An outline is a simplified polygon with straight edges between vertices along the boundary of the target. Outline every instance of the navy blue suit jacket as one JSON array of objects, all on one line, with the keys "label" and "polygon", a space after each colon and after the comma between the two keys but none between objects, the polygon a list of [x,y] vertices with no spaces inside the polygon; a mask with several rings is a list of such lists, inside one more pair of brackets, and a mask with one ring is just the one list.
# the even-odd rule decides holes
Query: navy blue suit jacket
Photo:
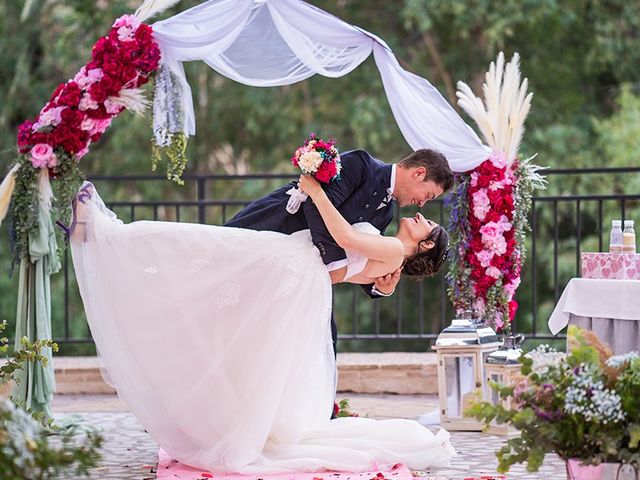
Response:
[{"label": "navy blue suit jacket", "polygon": [[[387,190],[390,186],[391,170],[392,166],[379,161],[363,150],[353,150],[341,154],[342,168],[340,179],[322,185],[330,200],[349,223],[368,222],[383,232],[393,219],[393,204],[377,209],[381,202],[387,196]],[[309,228],[314,243],[319,250],[325,264],[347,258],[346,254],[330,235],[315,205],[309,200],[305,201],[296,214],[289,214],[286,210],[286,205],[290,197],[285,193],[297,182],[292,182],[251,203],[224,225],[228,226],[260,230],[276,231],[288,234]]]}]

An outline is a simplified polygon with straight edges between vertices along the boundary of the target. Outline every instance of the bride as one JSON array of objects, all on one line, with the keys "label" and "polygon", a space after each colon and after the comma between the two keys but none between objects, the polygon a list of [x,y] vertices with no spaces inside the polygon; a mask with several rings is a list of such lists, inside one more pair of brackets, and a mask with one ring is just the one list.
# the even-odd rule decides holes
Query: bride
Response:
[{"label": "bride", "polygon": [[373,278],[392,272],[402,265],[404,273],[418,278],[436,273],[445,261],[448,237],[444,229],[419,214],[412,218],[402,218],[396,237],[384,237],[370,224],[349,225],[332,205],[315,179],[303,175],[300,186],[314,201],[335,241],[347,251],[348,265],[329,274],[307,230],[288,235],[274,232],[173,222],[143,221],[124,224],[106,206],[91,183],[85,182],[75,199],[71,243],[74,268],[93,338],[119,395],[159,445],[181,463],[210,471],[253,473],[330,470],[361,471],[401,462],[413,469],[446,466],[455,453],[444,429],[435,434],[415,421],[350,418],[327,419],[336,391],[336,369],[329,327],[333,282],[371,283]]}]

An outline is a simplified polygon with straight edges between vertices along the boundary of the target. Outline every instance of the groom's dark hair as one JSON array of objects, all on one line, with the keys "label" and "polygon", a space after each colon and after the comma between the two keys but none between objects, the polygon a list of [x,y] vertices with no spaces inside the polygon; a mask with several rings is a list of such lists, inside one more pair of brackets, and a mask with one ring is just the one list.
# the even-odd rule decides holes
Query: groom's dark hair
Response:
[{"label": "groom's dark hair", "polygon": [[431,181],[443,188],[445,192],[453,186],[454,181],[454,177],[446,158],[443,154],[437,151],[429,149],[420,149],[415,151],[398,163],[404,168],[409,168],[424,167],[427,171],[424,181]]}]

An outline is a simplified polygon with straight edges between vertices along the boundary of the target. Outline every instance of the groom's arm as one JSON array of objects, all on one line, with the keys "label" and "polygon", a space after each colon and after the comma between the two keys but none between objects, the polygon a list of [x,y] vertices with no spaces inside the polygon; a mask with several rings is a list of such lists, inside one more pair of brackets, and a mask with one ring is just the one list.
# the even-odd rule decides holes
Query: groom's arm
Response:
[{"label": "groom's arm", "polygon": [[[342,167],[340,179],[321,185],[331,203],[338,209],[365,181],[367,176],[367,162],[357,150],[341,154]],[[327,264],[346,259],[346,252],[335,241],[329,232],[317,208],[312,201],[305,201],[302,206],[311,234],[314,245],[318,248],[324,263]]]},{"label": "groom's arm", "polygon": [[[378,277],[374,283],[361,286],[365,293],[373,299],[390,296],[394,293],[401,276],[401,269],[397,269],[396,271],[383,277]],[[384,235],[386,229],[392,220],[394,215],[383,212],[383,215],[387,215],[380,226],[380,234]]]},{"label": "groom's arm", "polygon": [[399,268],[393,272],[383,276],[376,278],[375,283],[367,285],[362,285],[363,290],[372,298],[389,297],[394,293],[398,283],[399,283],[401,276],[401,268]]}]

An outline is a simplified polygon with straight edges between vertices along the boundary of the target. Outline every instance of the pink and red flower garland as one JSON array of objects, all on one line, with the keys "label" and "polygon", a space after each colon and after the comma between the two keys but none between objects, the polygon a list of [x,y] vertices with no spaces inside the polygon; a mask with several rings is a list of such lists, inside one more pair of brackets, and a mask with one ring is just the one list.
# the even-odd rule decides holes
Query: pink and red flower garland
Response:
[{"label": "pink and red flower garland", "polygon": [[157,70],[161,52],[153,37],[151,26],[141,23],[134,15],[124,15],[115,21],[108,35],[98,40],[92,50],[92,60],[77,73],[73,80],[60,84],[35,120],[25,121],[18,129],[18,151],[27,156],[34,168],[48,168],[54,176],[64,156],[79,160],[87,153],[91,143],[98,141],[113,120],[139,93],[136,89],[148,82],[150,74]]},{"label": "pink and red flower garland", "polygon": [[[472,309],[475,317],[482,318],[498,331],[509,331],[518,306],[513,296],[520,283],[520,276],[523,260],[518,242],[518,229],[514,222],[516,203],[516,189],[518,161],[508,166],[503,152],[494,152],[490,157],[472,171],[465,174],[466,194],[457,201],[466,201],[467,209],[457,209],[457,217],[452,217],[453,228],[458,230],[460,243],[457,247],[457,261],[450,273],[452,299],[458,315],[467,309]],[[459,214],[465,210],[467,215]]]}]

